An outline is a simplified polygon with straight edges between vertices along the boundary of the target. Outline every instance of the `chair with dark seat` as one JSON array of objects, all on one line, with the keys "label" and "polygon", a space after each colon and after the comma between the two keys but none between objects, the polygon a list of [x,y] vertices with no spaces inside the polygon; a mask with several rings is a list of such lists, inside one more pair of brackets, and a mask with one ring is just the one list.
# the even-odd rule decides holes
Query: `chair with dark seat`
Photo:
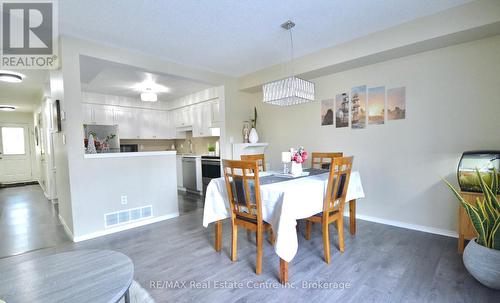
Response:
[{"label": "chair with dark seat", "polygon": [[329,224],[335,222],[337,227],[339,242],[339,251],[344,252],[343,216],[348,184],[350,179],[353,157],[336,157],[331,160],[330,170],[326,194],[324,198],[323,209],[324,211],[306,219],[306,239],[309,240],[311,236],[311,231],[312,223],[321,223],[322,227],[325,262],[330,264],[330,251],[329,228]]},{"label": "chair with dark seat", "polygon": [[316,169],[329,169],[332,159],[335,158],[342,157],[344,153],[340,152],[329,153],[317,152],[312,152],[311,155],[311,168]]},{"label": "chair with dark seat", "polygon": [[237,247],[238,227],[240,226],[250,231],[256,232],[257,253],[256,274],[260,274],[262,270],[263,235],[266,230],[270,232],[271,243],[274,242],[271,225],[262,220],[262,207],[260,194],[259,175],[259,168],[256,161],[244,161],[224,160],[223,165],[225,181],[229,199],[231,211],[232,241],[231,250],[231,259],[233,262],[237,260]]},{"label": "chair with dark seat", "polygon": [[263,154],[253,154],[251,155],[241,155],[240,158],[241,160],[246,161],[257,161],[258,165],[260,171],[266,171],[265,155]]}]

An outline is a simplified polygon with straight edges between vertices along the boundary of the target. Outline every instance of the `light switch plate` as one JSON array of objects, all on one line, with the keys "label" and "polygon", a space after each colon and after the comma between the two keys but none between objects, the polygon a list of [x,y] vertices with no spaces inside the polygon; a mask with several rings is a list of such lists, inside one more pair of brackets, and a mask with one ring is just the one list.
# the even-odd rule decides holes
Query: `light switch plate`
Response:
[{"label": "light switch plate", "polygon": [[122,205],[126,205],[128,202],[128,197],[126,195],[122,195],[121,198],[121,203]]}]

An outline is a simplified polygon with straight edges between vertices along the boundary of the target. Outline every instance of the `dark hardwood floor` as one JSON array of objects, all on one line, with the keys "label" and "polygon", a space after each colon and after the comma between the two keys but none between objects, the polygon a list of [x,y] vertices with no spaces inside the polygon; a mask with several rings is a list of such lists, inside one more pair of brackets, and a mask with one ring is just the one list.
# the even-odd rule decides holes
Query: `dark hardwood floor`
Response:
[{"label": "dark hardwood floor", "polygon": [[279,259],[268,242],[264,241],[263,273],[259,276],[254,274],[256,250],[254,237],[248,238],[245,232],[239,233],[238,262],[232,263],[229,259],[230,227],[226,221],[223,227],[223,253],[216,253],[213,248],[214,233],[212,225],[206,230],[202,225],[202,209],[197,207],[176,218],[127,231],[78,243],[67,242],[48,249],[39,250],[13,257],[22,260],[73,249],[111,249],[125,253],[133,260],[135,267],[135,279],[159,302],[299,302],[303,301],[332,302],[500,302],[500,292],[486,288],[469,275],[463,265],[461,257],[456,251],[456,239],[358,220],[358,234],[353,237],[346,233],[346,249],[344,253],[338,252],[336,230],[331,227],[332,261],[330,265],[324,264],[321,232],[318,226],[314,227],[311,242],[304,239],[305,226],[300,221],[299,250],[296,257],[290,264],[290,283],[286,288],[278,284]]},{"label": "dark hardwood floor", "polygon": [[55,246],[65,242],[70,241],[65,232],[58,218],[58,212],[57,205],[54,205],[46,199],[41,188],[37,185],[28,185],[28,186],[4,188],[0,189],[0,258],[14,255],[24,253],[28,251]]}]

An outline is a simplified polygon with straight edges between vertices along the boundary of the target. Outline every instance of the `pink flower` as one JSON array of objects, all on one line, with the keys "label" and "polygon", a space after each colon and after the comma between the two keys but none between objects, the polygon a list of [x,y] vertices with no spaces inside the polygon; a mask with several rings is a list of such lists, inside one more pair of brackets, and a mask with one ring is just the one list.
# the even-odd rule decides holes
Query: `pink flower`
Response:
[{"label": "pink flower", "polygon": [[303,151],[301,156],[304,161],[308,159],[308,153],[305,151]]},{"label": "pink flower", "polygon": [[304,162],[302,157],[300,155],[296,155],[295,160],[296,163],[303,163]]}]

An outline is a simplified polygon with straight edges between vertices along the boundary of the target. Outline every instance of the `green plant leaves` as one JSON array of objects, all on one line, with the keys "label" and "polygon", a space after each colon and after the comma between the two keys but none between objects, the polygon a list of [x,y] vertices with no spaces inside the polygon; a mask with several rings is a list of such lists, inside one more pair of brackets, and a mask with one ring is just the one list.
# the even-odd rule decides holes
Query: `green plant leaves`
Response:
[{"label": "green plant leaves", "polygon": [[498,173],[494,168],[492,179],[490,186],[485,182],[478,170],[476,172],[480,186],[484,195],[484,200],[477,198],[475,206],[464,199],[458,191],[448,181],[444,180],[447,185],[452,191],[468,215],[475,229],[478,234],[477,243],[486,247],[500,250],[500,204],[497,197],[499,182]]}]

